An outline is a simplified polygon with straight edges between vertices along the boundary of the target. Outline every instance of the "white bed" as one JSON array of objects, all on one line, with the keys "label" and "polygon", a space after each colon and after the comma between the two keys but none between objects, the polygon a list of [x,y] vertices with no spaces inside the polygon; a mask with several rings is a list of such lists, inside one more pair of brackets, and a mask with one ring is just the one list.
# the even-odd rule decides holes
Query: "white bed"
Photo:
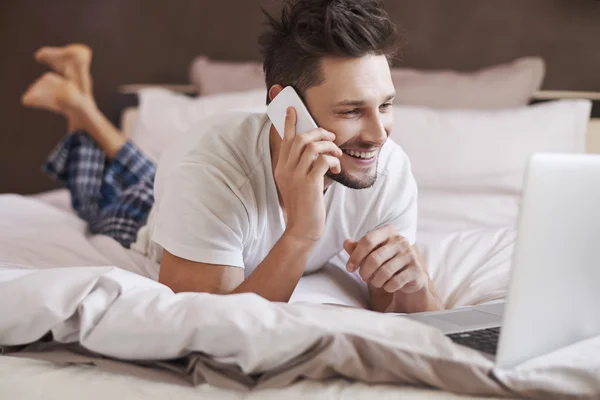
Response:
[{"label": "white bed", "polygon": [[[381,364],[376,369],[388,371],[413,385],[369,384],[343,379],[327,379],[323,381],[292,381],[284,387],[273,386],[267,389],[239,390],[224,389],[204,384],[193,386],[182,375],[62,350],[12,353],[0,357],[0,382],[3,398],[32,399],[125,398],[129,399],[190,398],[196,396],[227,399],[250,398],[379,398],[436,399],[473,398],[421,387],[426,381],[437,387],[451,387],[454,392],[495,393],[504,397],[517,392],[532,398],[564,398],[552,390],[580,395],[600,394],[597,377],[600,372],[600,358],[587,356],[600,350],[600,338],[549,355],[511,372],[493,371],[491,362],[476,352],[453,344],[434,329],[417,324],[399,325],[388,316],[371,313],[352,314],[354,308],[330,306],[318,310],[309,305],[293,304],[286,307],[254,298],[240,299],[235,310],[226,315],[212,296],[208,294],[212,311],[221,319],[234,321],[226,329],[235,328],[244,335],[256,338],[257,331],[272,334],[269,330],[290,320],[284,315],[297,315],[296,323],[320,316],[321,326],[334,331],[343,325],[353,326],[375,339],[392,327],[398,331],[388,331],[387,354],[375,350],[376,357],[363,352],[367,349],[344,347],[330,353],[343,362],[346,352],[372,368],[379,356]],[[49,322],[59,334],[86,320],[96,321],[104,327],[103,333],[88,331],[80,336],[83,346],[97,353],[111,355],[111,351],[100,351],[96,345],[130,348],[127,342],[136,343],[144,339],[144,331],[155,338],[152,346],[171,340],[194,341],[180,322],[166,324],[177,329],[161,339],[152,330],[161,313],[138,320],[143,311],[121,313],[120,321],[108,312],[116,305],[98,298],[98,292],[110,299],[115,298],[104,289],[123,291],[110,282],[90,285],[96,290],[72,315],[51,299],[57,296],[74,297],[68,292],[62,293],[61,285],[70,290],[69,281],[77,281],[82,272],[93,275],[98,268],[114,276],[115,269],[95,265],[120,265],[135,272],[132,277],[144,274],[144,260],[131,255],[110,238],[85,235],[83,226],[72,214],[55,206],[64,207],[64,192],[54,192],[35,199],[13,195],[1,195],[0,253],[7,262],[0,265],[0,313],[10,320],[0,320],[0,335],[7,337],[6,327],[17,330],[11,337],[37,336],[30,331],[55,315],[64,315],[62,327]],[[250,370],[265,357],[274,362],[273,353],[286,348],[289,336],[284,332],[264,340],[258,352],[245,342],[236,342],[226,331],[216,332],[214,341],[228,353],[232,348],[242,349],[243,355],[236,357]],[[347,303],[352,289],[325,274],[302,279],[308,294],[312,289],[318,301]],[[39,302],[34,313],[17,287],[3,285],[19,268],[7,270],[5,266],[19,262],[38,268],[24,268],[27,273],[50,272],[54,278],[21,283]],[[163,286],[141,277],[131,282],[140,290],[130,296],[134,308],[154,309],[156,299],[146,297],[144,286]],[[303,353],[314,329],[301,325],[289,327],[291,351]],[[326,375],[337,369],[342,376],[354,376],[343,365],[333,363]],[[454,284],[445,274],[433,275],[440,286]],[[246,318],[257,304],[267,307],[251,318],[260,318],[253,322]],[[22,327],[10,323],[20,313],[29,316]],[[181,320],[181,312],[173,311],[161,316]],[[202,296],[185,296],[177,301],[191,300],[206,301]],[[473,284],[459,289],[468,297],[474,289]],[[504,249],[489,257],[495,266]],[[196,340],[205,338],[205,333],[196,331]],[[98,308],[98,304],[110,304],[106,311]],[[217,301],[235,301],[223,295]],[[55,274],[60,265],[65,273]],[[132,325],[124,331],[122,322]],[[8,315],[7,309],[20,311]],[[272,310],[281,315],[269,316]],[[479,285],[485,288],[485,278]],[[191,304],[183,309],[192,310]],[[447,302],[453,298],[444,296]]]},{"label": "white bed", "polygon": [[[73,354],[58,351],[37,354],[31,353],[0,356],[0,384],[3,399],[76,399],[84,397],[92,399],[125,398],[129,399],[202,398],[234,399],[249,398],[316,398],[391,398],[429,399],[436,398],[467,398],[431,389],[392,385],[372,385],[340,379],[323,381],[303,381],[281,389],[267,389],[245,392],[223,389],[204,384],[195,387],[183,379],[170,374],[157,371],[140,373],[122,363],[103,364],[101,369],[84,363],[67,365],[62,362],[66,353],[70,358]],[[154,263],[141,257],[137,253],[123,249],[114,240],[100,235],[90,236],[85,233],[85,226],[74,214],[70,208],[68,192],[64,189],[40,194],[31,198],[14,195],[0,195],[0,200],[5,218],[0,219],[1,232],[12,232],[0,235],[0,251],[4,262],[31,265],[44,269],[59,266],[79,266],[116,265],[142,275],[153,277]],[[311,288],[314,300],[352,304],[352,296],[361,294],[353,291],[352,285],[340,286],[336,283],[310,276],[303,284]],[[300,296],[297,301],[307,301],[306,296]]]},{"label": "white bed", "polygon": [[[436,167],[448,174],[433,173],[426,163],[418,161],[439,151],[453,154],[447,143],[440,143],[440,151],[433,144],[426,149],[405,137],[394,138],[413,154],[415,175],[423,184],[423,203],[419,245],[430,268],[430,272],[440,294],[448,307],[488,302],[504,298],[511,258],[519,191],[525,158],[533,151],[582,151],[587,126],[582,127],[567,118],[566,122],[556,117],[558,109],[574,115],[585,109],[581,104],[565,103],[532,111],[528,110],[513,114],[493,112],[474,118],[474,114],[460,115],[450,111],[435,115],[434,121],[479,121],[470,128],[472,132],[479,132],[483,126],[498,126],[499,121],[507,122],[496,133],[528,136],[521,149],[514,149],[514,136],[505,138],[508,147],[502,149],[502,143],[488,153],[484,151],[477,157],[483,176],[491,170],[505,174],[498,181],[500,196],[493,189],[487,198],[481,198],[481,192],[471,198],[466,189],[462,207],[455,207],[451,195],[440,200],[438,184],[448,185],[449,179],[461,179],[473,166],[463,166],[464,170],[456,169],[457,159],[438,160]],[[29,357],[0,356],[0,387],[5,398],[26,399],[125,398],[134,399],[207,397],[228,399],[247,398],[405,398],[418,399],[441,398],[463,398],[446,392],[396,385],[367,384],[337,379],[324,382],[303,381],[281,389],[266,389],[244,392],[221,389],[204,384],[194,387],[167,374],[155,372],[152,378],[144,378],[123,372],[127,364],[113,363],[105,370],[83,364],[63,365]],[[157,279],[157,264],[134,252],[122,249],[117,242],[107,237],[87,235],[84,223],[75,216],[70,208],[68,195],[63,189],[30,197],[0,194],[0,254],[4,263],[27,265],[41,268],[114,265],[151,279]],[[332,302],[360,306],[364,294],[352,278],[342,283],[324,274],[303,278],[297,300],[306,301],[311,295],[316,302]],[[402,123],[414,123],[414,129],[430,129],[429,125],[418,125],[432,112],[428,110],[407,109]],[[510,164],[498,166],[490,161],[490,152],[499,154],[511,151]],[[475,140],[466,147],[477,148],[480,144],[466,129],[450,133]],[[573,134],[558,129],[556,136],[547,134],[563,122],[573,130]],[[443,229],[431,230],[431,221],[443,221]],[[38,358],[61,357],[61,352],[34,356]],[[490,213],[490,207],[501,207],[505,212],[498,214]],[[544,119],[538,114],[532,126],[530,112],[543,113]],[[446,133],[448,127],[443,125],[436,128]],[[513,132],[512,127],[522,127],[520,131]],[[440,209],[454,212],[439,214]],[[542,121],[548,125],[539,127]],[[476,179],[469,182],[477,185]]]}]

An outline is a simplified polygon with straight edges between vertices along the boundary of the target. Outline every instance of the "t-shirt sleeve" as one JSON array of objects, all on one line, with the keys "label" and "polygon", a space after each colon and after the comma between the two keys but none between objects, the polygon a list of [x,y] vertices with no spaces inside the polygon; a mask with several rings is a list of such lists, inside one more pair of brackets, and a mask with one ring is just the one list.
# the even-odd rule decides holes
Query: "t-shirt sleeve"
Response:
[{"label": "t-shirt sleeve", "polygon": [[157,195],[157,208],[156,222],[150,239],[175,256],[196,262],[244,268],[243,251],[245,235],[249,228],[248,214],[237,182],[212,166],[204,163],[185,163],[177,166],[164,177],[164,184]]},{"label": "t-shirt sleeve", "polygon": [[417,206],[418,191],[416,182],[412,172],[410,162],[407,155],[398,147],[396,152],[392,155],[396,158],[386,173],[386,183],[381,198],[381,203],[379,207],[379,221],[375,221],[377,226],[391,225],[395,226],[399,233],[414,245],[416,240],[417,220],[417,215],[418,211]]}]

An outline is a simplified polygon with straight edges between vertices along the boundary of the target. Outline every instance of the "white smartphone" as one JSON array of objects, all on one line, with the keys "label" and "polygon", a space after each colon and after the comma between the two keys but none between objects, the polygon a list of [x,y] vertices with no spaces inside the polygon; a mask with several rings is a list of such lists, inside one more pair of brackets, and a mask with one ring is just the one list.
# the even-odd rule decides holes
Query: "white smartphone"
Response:
[{"label": "white smartphone", "polygon": [[291,86],[287,86],[273,99],[267,108],[267,114],[280,136],[283,138],[284,134],[286,111],[288,107],[293,107],[296,111],[297,116],[296,133],[305,133],[317,128],[318,127],[306,107],[302,100],[296,92]]}]

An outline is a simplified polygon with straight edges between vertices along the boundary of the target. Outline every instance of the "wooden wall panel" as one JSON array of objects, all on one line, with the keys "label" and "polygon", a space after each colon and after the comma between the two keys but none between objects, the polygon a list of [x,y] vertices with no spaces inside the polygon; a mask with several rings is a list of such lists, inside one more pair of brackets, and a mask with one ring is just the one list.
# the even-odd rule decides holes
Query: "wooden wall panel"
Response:
[{"label": "wooden wall panel", "polygon": [[[203,53],[216,59],[235,60],[259,59],[256,42],[262,21],[259,5],[276,11],[279,0],[178,0],[167,2],[163,0],[12,0],[0,2],[0,117],[0,192],[32,193],[56,186],[40,172],[39,167],[47,154],[64,133],[65,125],[62,119],[47,112],[25,109],[19,105],[20,95],[31,82],[46,70],[32,60],[32,53],[43,44],[60,45],[76,41],[88,43],[96,51],[92,69],[98,103],[109,114],[117,85],[128,83],[187,83],[187,68],[194,56]],[[548,61],[548,74],[544,87],[548,89],[600,90],[600,1],[587,0],[386,0],[388,11],[407,31],[408,42],[402,64],[420,68],[453,68],[466,70],[504,61],[523,55],[541,55]]]}]

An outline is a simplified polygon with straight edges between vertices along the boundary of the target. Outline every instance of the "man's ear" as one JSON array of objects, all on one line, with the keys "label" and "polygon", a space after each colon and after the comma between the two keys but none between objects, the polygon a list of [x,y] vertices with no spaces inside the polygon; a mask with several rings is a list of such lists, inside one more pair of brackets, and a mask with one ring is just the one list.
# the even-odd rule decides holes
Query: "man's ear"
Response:
[{"label": "man's ear", "polygon": [[274,84],[269,90],[268,94],[270,101],[273,101],[274,99],[284,88],[283,86],[279,84]]}]

